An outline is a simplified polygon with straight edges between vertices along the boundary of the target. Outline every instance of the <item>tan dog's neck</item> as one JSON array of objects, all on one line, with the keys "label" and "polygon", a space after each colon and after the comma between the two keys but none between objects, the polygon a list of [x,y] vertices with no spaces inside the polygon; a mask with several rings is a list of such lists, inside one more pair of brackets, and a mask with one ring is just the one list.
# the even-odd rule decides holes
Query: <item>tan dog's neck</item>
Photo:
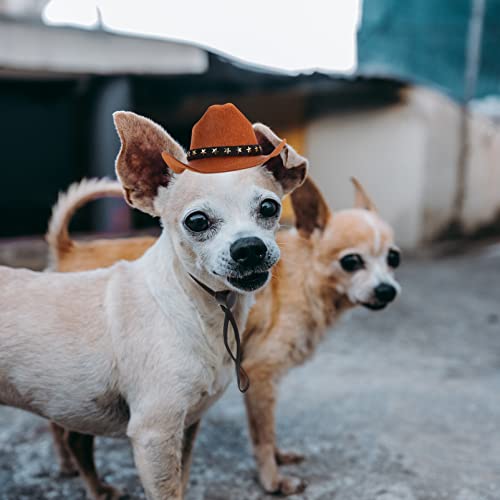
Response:
[{"label": "tan dog's neck", "polygon": [[320,241],[322,235],[318,232],[305,240],[294,228],[282,233],[278,240],[280,245],[284,245],[288,249],[294,249],[294,256],[290,255],[290,251],[286,252],[279,264],[280,279],[284,274],[289,286],[301,294],[300,298],[309,314],[308,321],[311,323],[307,326],[312,329],[323,329],[332,325],[341,313],[355,306],[349,300],[347,296],[338,289],[336,277],[326,273],[321,261],[320,254],[321,250]]}]

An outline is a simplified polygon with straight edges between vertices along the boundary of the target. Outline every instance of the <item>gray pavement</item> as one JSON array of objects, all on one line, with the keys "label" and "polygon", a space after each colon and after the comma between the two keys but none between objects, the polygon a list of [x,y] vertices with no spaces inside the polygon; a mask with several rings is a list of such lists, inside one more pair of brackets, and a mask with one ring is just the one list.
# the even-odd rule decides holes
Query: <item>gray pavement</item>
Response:
[{"label": "gray pavement", "polygon": [[[312,361],[290,373],[282,386],[278,415],[278,433],[281,446],[305,453],[308,459],[304,463],[286,468],[287,473],[307,479],[310,484],[305,493],[291,498],[317,500],[500,500],[500,246],[492,246],[465,255],[441,258],[407,259],[399,273],[404,292],[397,303],[384,312],[356,311],[329,334]],[[245,417],[241,398],[233,386],[227,394],[205,417],[196,447],[188,500],[254,500],[274,497],[264,495],[255,480],[255,471],[248,444]],[[60,479],[45,421],[17,410],[0,407],[0,499],[83,499],[85,495],[78,479]],[[107,481],[122,488],[134,498],[142,498],[128,443],[123,440],[97,439],[97,465]]]}]

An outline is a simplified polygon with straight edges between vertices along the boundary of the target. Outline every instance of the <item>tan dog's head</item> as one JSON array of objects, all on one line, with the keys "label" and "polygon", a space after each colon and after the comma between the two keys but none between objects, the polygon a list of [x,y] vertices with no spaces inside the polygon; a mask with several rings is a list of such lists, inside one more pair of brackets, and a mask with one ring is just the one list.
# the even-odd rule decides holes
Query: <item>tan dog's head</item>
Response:
[{"label": "tan dog's head", "polygon": [[333,212],[329,208],[320,192],[309,177],[292,195],[292,202],[296,216],[296,226],[301,236],[311,240],[315,257],[314,262],[319,268],[320,276],[324,276],[329,286],[333,287],[335,292],[345,296],[352,305],[362,305],[372,310],[381,310],[395,299],[400,290],[400,286],[394,277],[394,271],[400,264],[400,252],[395,244],[392,229],[378,214],[375,206],[357,179],[352,179],[355,190],[355,208]]},{"label": "tan dog's head", "polygon": [[[218,282],[218,286],[246,292],[253,291],[265,285],[269,278],[269,269],[278,261],[280,254],[275,239],[281,208],[281,198],[300,184],[306,176],[308,162],[287,145],[278,156],[261,166],[234,172],[211,174],[203,174],[187,171],[177,175],[167,167],[160,154],[165,150],[182,162],[187,162],[184,150],[164,129],[150,120],[130,112],[116,112],[113,117],[121,142],[121,149],[116,160],[116,170],[129,204],[153,216],[160,217],[173,245],[174,250],[187,271],[200,279]],[[254,130],[265,155],[281,141],[269,128],[261,124],[254,124]]]}]

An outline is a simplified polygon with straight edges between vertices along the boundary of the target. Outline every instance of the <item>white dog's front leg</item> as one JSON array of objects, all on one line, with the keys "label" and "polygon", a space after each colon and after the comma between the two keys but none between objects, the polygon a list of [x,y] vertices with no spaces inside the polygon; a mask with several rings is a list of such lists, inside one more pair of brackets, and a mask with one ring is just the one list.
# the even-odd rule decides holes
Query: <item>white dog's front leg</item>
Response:
[{"label": "white dog's front leg", "polygon": [[147,420],[134,422],[132,428],[129,424],[128,434],[131,440],[137,469],[148,500],[182,500],[182,481],[181,470],[184,422],[184,416],[167,422],[163,419],[159,420],[148,418]]}]

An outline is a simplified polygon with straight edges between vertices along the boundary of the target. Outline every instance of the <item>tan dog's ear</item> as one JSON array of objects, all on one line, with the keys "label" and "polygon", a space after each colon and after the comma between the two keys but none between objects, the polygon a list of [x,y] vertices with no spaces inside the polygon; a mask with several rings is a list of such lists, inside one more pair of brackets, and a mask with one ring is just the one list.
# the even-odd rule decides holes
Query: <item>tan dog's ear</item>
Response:
[{"label": "tan dog's ear", "polygon": [[365,209],[373,212],[377,212],[377,208],[370,198],[361,184],[355,177],[351,177],[351,182],[353,183],[355,190],[355,208]]},{"label": "tan dog's ear", "polygon": [[148,119],[131,112],[119,111],[113,114],[115,126],[121,141],[121,147],[116,160],[116,172],[124,190],[126,200],[132,206],[153,216],[160,216],[153,204],[160,186],[166,187],[171,181],[174,174],[165,163],[161,155],[162,151],[167,151],[181,161],[186,161],[186,155],[181,146],[160,126]]},{"label": "tan dog's ear", "polygon": [[297,188],[291,195],[292,204],[295,215],[295,225],[297,229],[302,236],[309,237],[317,228],[321,233],[325,228],[331,213],[329,208],[322,194],[316,185],[309,176],[300,187]]},{"label": "tan dog's ear", "polygon": [[[284,194],[291,192],[303,182],[307,174],[308,167],[308,163],[307,159],[298,154],[291,145],[286,144],[281,153],[264,164],[264,168],[271,172],[276,181],[281,185]],[[281,143],[281,139],[268,127],[260,123],[254,123],[253,127],[259,144],[262,148],[264,154],[269,154]]]}]

